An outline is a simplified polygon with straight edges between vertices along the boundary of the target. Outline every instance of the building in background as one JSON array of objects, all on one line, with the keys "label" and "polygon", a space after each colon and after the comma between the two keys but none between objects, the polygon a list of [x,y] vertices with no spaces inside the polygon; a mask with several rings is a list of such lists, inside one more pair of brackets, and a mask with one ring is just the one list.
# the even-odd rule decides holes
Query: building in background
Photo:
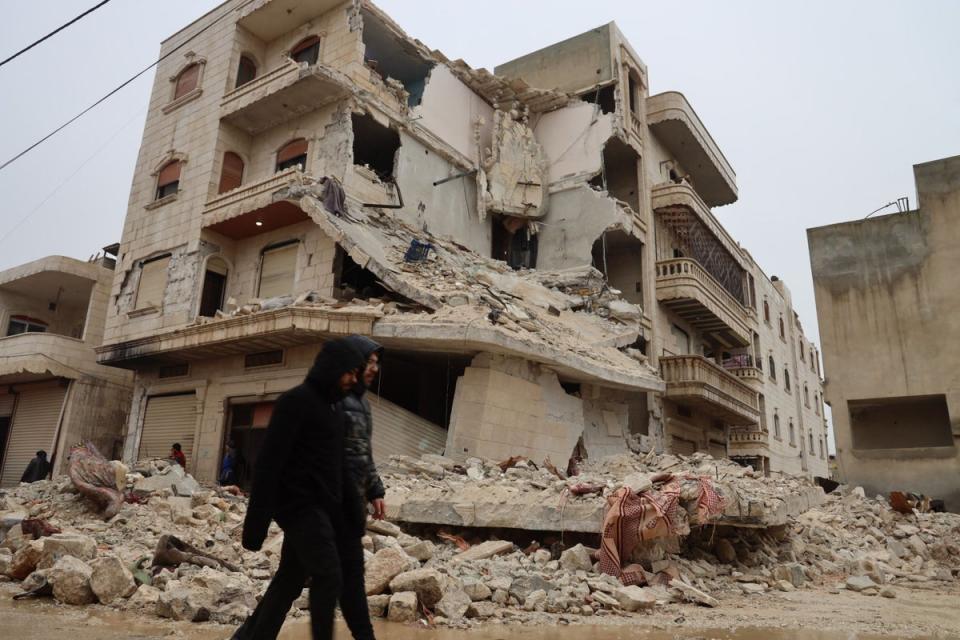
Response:
[{"label": "building in background", "polygon": [[[808,348],[784,287],[771,285],[768,296],[781,321],[779,338],[762,338],[756,282],[770,282],[709,210],[737,200],[735,174],[689,103],[679,92],[648,96],[646,67],[613,23],[497,67],[494,73],[451,60],[413,40],[372,3],[363,1],[230,0],[164,42],[125,221],[100,362],[136,373],[125,443],[126,460],[164,454],[172,441],[182,442],[191,473],[213,480],[227,442],[251,465],[278,394],[301,381],[323,339],[362,332],[385,344],[388,356],[373,399],[376,456],[444,452],[452,458],[526,456],[563,465],[575,450],[596,457],[633,448],[733,455],[764,470],[788,469],[826,476],[826,454],[814,455],[823,422],[805,418],[820,397],[819,376],[807,373]],[[784,383],[764,376],[755,362],[762,349],[797,382],[782,394],[764,391]],[[782,448],[770,433],[776,419],[783,420]],[[809,408],[802,400],[801,379],[807,383]]]},{"label": "building in background", "polygon": [[55,474],[64,471],[64,464],[71,445],[91,441],[107,456],[119,452],[131,395],[132,375],[124,371],[97,364],[94,349],[102,340],[110,288],[113,280],[113,260],[106,256],[86,262],[59,256],[51,256],[0,272],[0,391],[0,487],[15,486],[37,450],[46,450]]},{"label": "building in background", "polygon": [[827,371],[826,393],[833,415],[839,472],[844,481],[863,486],[869,496],[896,490],[914,492],[945,500],[949,510],[960,510],[960,452],[957,447],[960,430],[960,289],[955,280],[960,263],[960,155],[913,166],[919,204],[916,210],[810,229],[808,235],[824,361]]}]

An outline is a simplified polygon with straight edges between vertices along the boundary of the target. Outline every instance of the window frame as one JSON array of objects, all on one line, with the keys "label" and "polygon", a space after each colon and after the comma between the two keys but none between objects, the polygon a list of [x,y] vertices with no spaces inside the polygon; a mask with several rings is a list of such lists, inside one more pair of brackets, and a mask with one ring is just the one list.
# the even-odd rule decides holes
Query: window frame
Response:
[{"label": "window frame", "polygon": [[[275,172],[276,174],[299,165],[301,171],[305,172],[307,168],[307,164],[309,157],[309,141],[305,138],[302,137],[289,140],[278,149],[274,155],[275,165]],[[295,143],[301,142],[305,145],[303,153],[288,158],[282,161],[279,159],[282,152]]]},{"label": "window frame", "polygon": [[[309,66],[317,65],[320,61],[323,38],[320,34],[311,34],[303,38],[292,47],[287,54],[290,59],[299,64],[305,63]],[[312,60],[297,60],[297,56],[312,49],[316,50]]]},{"label": "window frame", "polygon": [[[242,53],[238,59],[236,75],[234,84],[234,88],[239,88],[246,85],[258,78],[259,66],[254,58],[248,54]],[[252,75],[246,80],[241,83],[241,73],[246,63],[252,68]]]},{"label": "window frame", "polygon": [[[49,330],[49,323],[24,315],[16,314],[9,317],[5,336],[7,337],[32,333],[47,333]],[[18,323],[24,326],[22,331],[11,333],[11,328],[14,323]]]},{"label": "window frame", "polygon": [[[180,190],[179,185],[183,169],[183,161],[177,158],[173,158],[163,164],[157,172],[153,202],[165,201],[165,199],[170,198],[177,195]],[[161,183],[164,171],[173,165],[176,165],[176,179]],[[165,191],[171,188],[172,186],[172,191]]]},{"label": "window frame", "polygon": [[[163,299],[169,280],[169,264],[172,257],[172,253],[166,253],[141,260],[139,266],[140,272],[135,295],[132,312],[145,312],[162,308],[163,304]],[[153,304],[142,304],[141,298],[144,270],[148,265],[157,263],[161,261],[167,261],[163,273],[163,284],[161,288],[160,300]]]}]

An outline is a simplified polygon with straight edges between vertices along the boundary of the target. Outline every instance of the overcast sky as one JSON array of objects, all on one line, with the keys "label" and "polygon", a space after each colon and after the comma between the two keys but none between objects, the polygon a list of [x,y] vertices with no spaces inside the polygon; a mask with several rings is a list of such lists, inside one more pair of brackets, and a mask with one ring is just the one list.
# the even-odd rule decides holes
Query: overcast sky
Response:
[{"label": "overcast sky", "polygon": [[[856,1],[841,2],[699,1],[673,2],[537,0],[476,2],[420,0],[382,0],[378,4],[411,35],[452,58],[492,70],[494,65],[614,20],[650,69],[651,93],[677,89],[686,95],[737,172],[740,201],[714,211],[736,240],[746,246],[767,273],[785,279],[808,334],[818,336],[805,233],[806,228],[860,217],[902,195],[915,201],[912,164],[960,153],[960,37],[960,1]],[[0,270],[53,253],[84,259],[119,239],[152,80],[152,71],[76,123],[0,173]],[[0,70],[0,161],[6,160],[154,60],[161,40],[218,4],[212,0],[115,0]],[[0,57],[4,57],[95,4],[94,0],[1,0],[5,18],[0,24]]]}]

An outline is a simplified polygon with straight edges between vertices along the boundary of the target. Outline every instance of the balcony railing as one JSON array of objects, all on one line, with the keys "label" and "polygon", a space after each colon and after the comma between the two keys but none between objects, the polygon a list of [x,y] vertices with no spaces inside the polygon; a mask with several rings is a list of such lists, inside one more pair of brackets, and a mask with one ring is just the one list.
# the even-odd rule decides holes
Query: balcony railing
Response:
[{"label": "balcony railing", "polygon": [[282,65],[226,93],[221,101],[220,118],[250,134],[255,134],[331,103],[347,95],[347,82],[342,73],[322,65],[308,65],[288,58]]},{"label": "balcony railing", "polygon": [[762,370],[755,366],[753,357],[749,354],[737,354],[723,361],[723,367],[730,373],[746,383],[755,385],[758,383],[762,385],[763,381],[763,375]]},{"label": "balcony railing", "polygon": [[759,419],[758,397],[755,391],[718,365],[700,356],[687,355],[663,357],[659,359],[662,378],[667,383],[665,396],[669,399],[682,401],[699,406],[707,413],[732,425],[756,425]]},{"label": "balcony railing", "polygon": [[687,258],[660,261],[656,264],[657,286],[657,299],[702,331],[717,334],[732,346],[747,346],[751,341],[751,332],[744,306],[718,282],[697,261]]},{"label": "balcony railing", "polygon": [[234,189],[218,195],[206,203],[203,210],[205,227],[266,206],[272,203],[272,194],[277,190],[296,184],[305,184],[305,174],[297,167],[291,167],[260,180],[248,184],[244,184]]},{"label": "balcony railing", "polygon": [[769,456],[769,433],[752,428],[736,428],[730,430],[728,436],[728,452],[731,457],[751,457],[760,456],[765,457]]}]

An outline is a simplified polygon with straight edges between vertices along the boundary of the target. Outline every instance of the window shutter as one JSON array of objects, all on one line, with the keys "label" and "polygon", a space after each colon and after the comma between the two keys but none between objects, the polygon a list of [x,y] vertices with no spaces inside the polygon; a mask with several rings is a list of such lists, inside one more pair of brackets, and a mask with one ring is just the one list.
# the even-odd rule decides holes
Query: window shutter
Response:
[{"label": "window shutter", "polygon": [[167,281],[167,270],[170,260],[170,256],[144,263],[141,268],[141,275],[136,298],[136,309],[161,306]]},{"label": "window shutter", "polygon": [[200,64],[193,64],[182,71],[177,79],[176,84],[174,99],[177,99],[185,95],[197,87],[200,69]]},{"label": "window shutter", "polygon": [[244,168],[244,163],[241,157],[235,153],[231,152],[226,152],[224,156],[222,169],[218,192],[221,194],[241,186]]},{"label": "window shutter", "polygon": [[303,40],[291,50],[290,57],[298,62],[306,62],[310,65],[316,64],[319,57],[319,50],[320,38],[317,36],[312,36]]},{"label": "window shutter", "polygon": [[269,298],[292,293],[297,254],[299,243],[295,243],[266,251],[262,255],[260,283],[258,297],[263,298]]},{"label": "window shutter", "polygon": [[277,164],[282,164],[282,163],[307,153],[307,141],[302,138],[288,142],[277,154]]},{"label": "window shutter", "polygon": [[181,163],[178,161],[173,161],[164,166],[159,173],[157,184],[159,188],[172,183],[179,181],[181,168]]}]

